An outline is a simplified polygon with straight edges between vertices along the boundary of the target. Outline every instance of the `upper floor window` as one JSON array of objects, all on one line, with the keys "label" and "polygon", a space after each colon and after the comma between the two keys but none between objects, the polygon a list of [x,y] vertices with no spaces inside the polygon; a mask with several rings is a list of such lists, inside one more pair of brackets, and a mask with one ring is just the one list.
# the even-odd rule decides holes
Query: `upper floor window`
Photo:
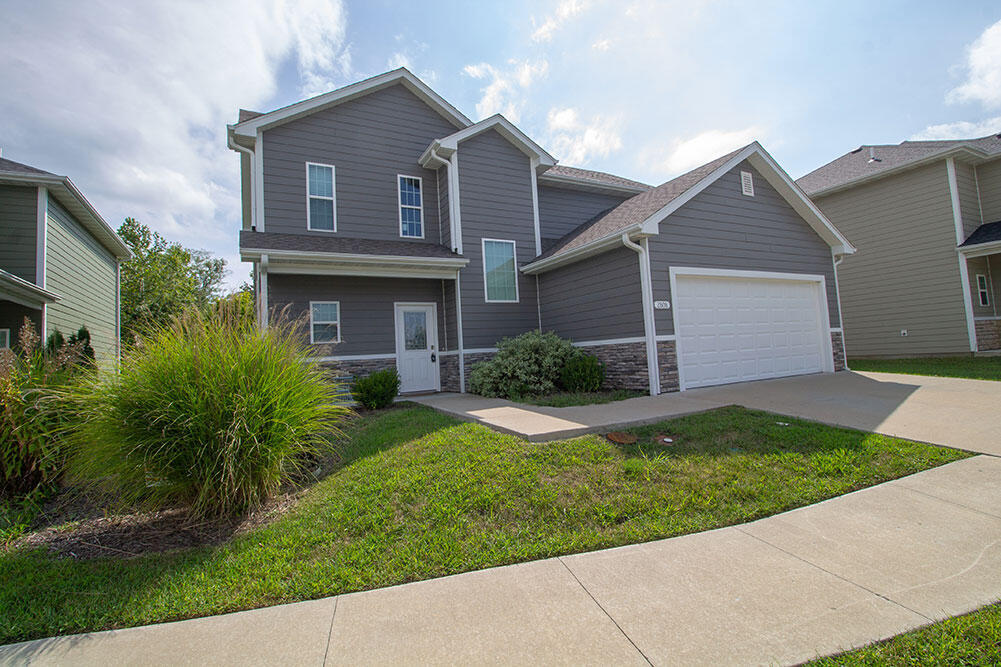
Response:
[{"label": "upper floor window", "polygon": [[307,228],[311,230],[328,231],[336,231],[334,166],[307,162]]},{"label": "upper floor window", "polygon": [[989,288],[988,278],[983,274],[976,274],[976,280],[980,306],[984,306],[985,307],[990,305]]},{"label": "upper floor window", "polygon": [[9,349],[11,345],[10,338],[10,328],[0,329],[0,349]]},{"label": "upper floor window", "polygon": [[422,179],[417,177],[398,175],[398,187],[400,211],[400,236],[408,238],[424,238],[422,212]]},{"label": "upper floor window", "polygon": [[516,246],[514,241],[504,240],[482,239],[484,273],[485,297],[486,302],[519,302],[517,279],[516,254]]},{"label": "upper floor window", "polygon": [[339,318],[339,302],[325,302],[311,301],[310,306],[310,342],[314,344],[329,343],[340,343]]}]

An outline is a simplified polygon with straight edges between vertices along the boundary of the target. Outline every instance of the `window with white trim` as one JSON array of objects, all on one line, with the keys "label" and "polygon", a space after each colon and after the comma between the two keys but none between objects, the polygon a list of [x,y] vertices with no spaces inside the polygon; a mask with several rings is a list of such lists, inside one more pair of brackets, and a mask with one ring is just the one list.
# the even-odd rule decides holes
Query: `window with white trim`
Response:
[{"label": "window with white trim", "polygon": [[422,199],[422,178],[398,174],[398,193],[400,213],[400,236],[406,238],[423,238]]},{"label": "window with white trim", "polygon": [[310,342],[314,344],[335,343],[340,342],[339,314],[339,302],[320,302],[312,301],[310,305]]},{"label": "window with white trim", "polygon": [[753,176],[751,172],[741,171],[740,174],[741,190],[743,195],[748,196],[754,196]]},{"label": "window with white trim", "polygon": [[330,165],[311,163],[306,163],[307,173],[307,226],[308,230],[329,231],[336,231],[335,190],[334,167]]},{"label": "window with white trim", "polygon": [[976,280],[980,306],[986,307],[990,305],[990,293],[988,280],[985,274],[976,274]]},{"label": "window with white trim", "polygon": [[519,301],[517,280],[516,249],[515,241],[510,240],[482,239],[482,246],[484,274],[485,301],[490,302],[511,303]]},{"label": "window with white trim", "polygon": [[4,328],[0,330],[0,349],[10,349],[10,328]]}]

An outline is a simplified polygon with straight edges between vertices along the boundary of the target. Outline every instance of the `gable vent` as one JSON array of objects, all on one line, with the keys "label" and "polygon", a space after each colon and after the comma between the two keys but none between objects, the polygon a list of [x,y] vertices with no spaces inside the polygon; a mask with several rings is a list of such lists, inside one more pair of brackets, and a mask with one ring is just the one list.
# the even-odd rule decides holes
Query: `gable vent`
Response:
[{"label": "gable vent", "polygon": [[742,171],[740,172],[741,190],[743,195],[748,196],[754,196],[753,178],[751,172]]}]

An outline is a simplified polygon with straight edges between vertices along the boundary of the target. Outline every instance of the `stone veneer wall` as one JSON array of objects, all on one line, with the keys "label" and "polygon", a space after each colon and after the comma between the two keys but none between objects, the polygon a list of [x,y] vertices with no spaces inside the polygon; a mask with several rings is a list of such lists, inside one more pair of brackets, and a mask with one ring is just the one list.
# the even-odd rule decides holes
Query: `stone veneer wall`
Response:
[{"label": "stone veneer wall", "polygon": [[1001,320],[975,320],[975,332],[978,351],[1001,349]]},{"label": "stone veneer wall", "polygon": [[334,370],[338,377],[358,377],[365,376],[376,371],[388,368],[395,368],[396,365],[395,358],[377,359],[341,360],[336,361],[324,362],[324,367]]},{"label": "stone veneer wall", "polygon": [[[484,353],[467,353],[464,357],[464,373],[467,393],[469,390],[469,380],[471,371],[474,364],[491,359],[496,353],[494,352],[488,352]],[[458,370],[456,367],[456,375],[458,375]]]},{"label": "stone veneer wall", "polygon": [[846,368],[845,349],[843,343],[843,332],[831,331],[831,337],[834,367],[835,372],[845,370]]},{"label": "stone veneer wall", "polygon": [[603,389],[631,389],[643,391],[649,391],[649,385],[645,342],[602,345],[580,347],[581,351],[596,357],[605,364],[605,379]]},{"label": "stone veneer wall", "polygon": [[441,391],[446,392],[460,392],[459,379],[459,367],[457,354],[441,354],[439,357],[439,368],[441,383]]},{"label": "stone veneer wall", "polygon": [[657,353],[661,387],[661,393],[680,391],[676,345],[675,341],[659,341],[657,344]]}]

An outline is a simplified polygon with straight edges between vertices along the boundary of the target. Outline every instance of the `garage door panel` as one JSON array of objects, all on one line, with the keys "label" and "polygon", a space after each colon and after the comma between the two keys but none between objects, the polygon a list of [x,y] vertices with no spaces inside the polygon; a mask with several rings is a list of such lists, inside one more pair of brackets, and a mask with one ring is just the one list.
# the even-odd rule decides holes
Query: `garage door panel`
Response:
[{"label": "garage door panel", "polygon": [[820,301],[823,297],[817,283],[807,281],[684,275],[676,277],[675,306],[677,310],[680,363],[687,388],[823,371],[825,347],[822,342],[825,331],[822,322]]}]

